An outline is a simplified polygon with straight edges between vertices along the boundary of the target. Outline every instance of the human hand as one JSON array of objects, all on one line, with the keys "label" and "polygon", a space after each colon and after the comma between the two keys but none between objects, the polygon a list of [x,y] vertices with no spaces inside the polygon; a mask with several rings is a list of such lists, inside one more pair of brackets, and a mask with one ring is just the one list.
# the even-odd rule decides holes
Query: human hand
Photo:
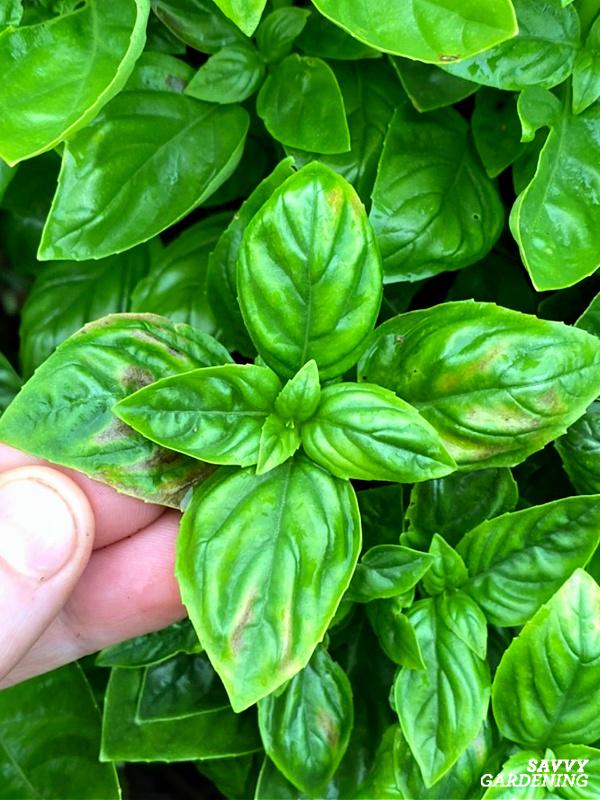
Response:
[{"label": "human hand", "polygon": [[72,470],[50,467],[41,461],[0,444],[0,689],[59,666],[109,645],[165,626],[185,616],[173,570],[179,513],[127,497]]}]

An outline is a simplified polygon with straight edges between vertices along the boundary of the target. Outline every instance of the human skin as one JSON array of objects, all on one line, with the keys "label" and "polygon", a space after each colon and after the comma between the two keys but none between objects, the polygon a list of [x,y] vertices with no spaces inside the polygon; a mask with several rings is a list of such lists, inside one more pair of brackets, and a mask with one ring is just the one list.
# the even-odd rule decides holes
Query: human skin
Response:
[{"label": "human skin", "polygon": [[180,516],[177,512],[129,498],[72,470],[59,468],[0,444],[0,689],[60,666],[112,644],[167,626],[185,615],[174,574],[175,543]]}]

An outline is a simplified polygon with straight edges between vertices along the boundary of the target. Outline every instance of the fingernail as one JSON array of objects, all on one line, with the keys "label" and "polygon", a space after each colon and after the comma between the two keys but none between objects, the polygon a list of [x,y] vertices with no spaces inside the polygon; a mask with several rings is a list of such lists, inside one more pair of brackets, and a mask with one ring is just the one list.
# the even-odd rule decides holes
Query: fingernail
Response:
[{"label": "fingernail", "polygon": [[72,510],[55,487],[36,477],[12,477],[8,474],[0,477],[0,557],[18,573],[40,580],[45,580],[58,573],[70,559],[76,547],[76,521]]}]

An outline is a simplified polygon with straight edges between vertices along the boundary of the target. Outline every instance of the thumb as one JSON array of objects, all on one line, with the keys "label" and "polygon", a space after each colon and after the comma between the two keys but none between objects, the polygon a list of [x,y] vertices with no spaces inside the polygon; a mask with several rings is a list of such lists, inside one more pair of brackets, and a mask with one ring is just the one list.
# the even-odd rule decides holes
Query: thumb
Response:
[{"label": "thumb", "polygon": [[31,647],[64,606],[88,561],[93,543],[94,519],[90,505],[84,493],[72,480],[56,470],[41,466],[26,466],[0,474],[0,678],[6,675]]}]

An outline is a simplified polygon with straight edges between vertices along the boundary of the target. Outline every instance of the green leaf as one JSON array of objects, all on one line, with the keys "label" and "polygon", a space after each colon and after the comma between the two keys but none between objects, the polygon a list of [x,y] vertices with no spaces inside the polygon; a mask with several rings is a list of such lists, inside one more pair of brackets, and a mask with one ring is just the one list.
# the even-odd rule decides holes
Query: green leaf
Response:
[{"label": "green leaf", "polygon": [[[239,107],[216,107],[173,92],[123,92],[84,130],[66,144],[57,192],[43,232],[39,255],[42,260],[99,258],[123,251],[150,238],[182,218],[209,196],[230,176],[239,162],[248,126],[248,114]],[[160,184],[156,184],[156,174],[161,176]]]},{"label": "green leaf", "polygon": [[373,204],[370,216],[382,252],[386,282],[409,280],[413,281],[445,271],[459,269],[480,260],[492,247],[503,227],[503,212],[496,186],[485,174],[468,136],[468,125],[455,109],[445,109],[420,116],[413,110],[405,107],[396,112],[387,135],[373,192]]},{"label": "green leaf", "polygon": [[137,717],[138,703],[146,673],[146,669],[126,669],[114,668],[111,674],[106,692],[102,734],[101,760],[118,762],[157,761],[171,762],[231,757],[254,752],[260,749],[260,741],[253,714],[234,714],[231,708],[205,709],[183,717],[167,719],[143,720]]},{"label": "green leaf", "polygon": [[244,40],[243,34],[216,6],[212,0],[153,0],[153,9],[158,17],[167,27],[173,33],[186,44],[204,53],[212,54],[224,47]]},{"label": "green leaf", "polygon": [[583,416],[574,423],[565,434],[556,441],[555,445],[563,463],[564,468],[571,482],[579,493],[584,494],[600,492],[600,403],[596,402],[590,405]]},{"label": "green leaf", "polygon": [[269,368],[251,365],[226,364],[220,366],[203,368],[166,378],[143,388],[120,401],[112,410],[118,417],[145,437],[165,447],[206,462],[217,464],[248,466],[257,463],[262,426],[270,413],[281,387],[280,381]]},{"label": "green leaf", "polygon": [[261,475],[282,464],[290,458],[299,449],[301,442],[299,431],[292,420],[286,420],[275,414],[271,414],[265,421],[261,430],[256,475]]},{"label": "green leaf", "polygon": [[216,4],[228,18],[232,20],[239,29],[247,36],[252,36],[257,28],[266,4],[266,0],[213,0]]},{"label": "green leaf", "polygon": [[133,71],[124,87],[123,91],[166,91],[182,94],[195,73],[193,68],[179,59],[160,52],[150,52],[144,51],[137,61]]},{"label": "green leaf", "polygon": [[377,49],[421,61],[432,63],[443,63],[469,57],[515,35],[518,29],[513,7],[509,0],[453,0],[449,2],[413,0],[409,3],[397,0],[382,5],[376,0],[360,3],[349,0],[312,0],[319,11],[356,38]]},{"label": "green leaf", "polygon": [[89,685],[79,665],[71,665],[12,687],[0,691],[0,773],[2,777],[0,796],[3,800],[29,800],[33,798],[59,798],[66,800],[120,800],[121,796],[116,772],[113,766],[98,763],[98,750],[100,739],[100,716]]},{"label": "green leaf", "polygon": [[489,177],[496,177],[519,158],[524,153],[524,146],[521,142],[521,126],[517,112],[516,95],[482,87],[475,97],[475,107],[471,121],[473,138],[478,153]]},{"label": "green leaf", "polygon": [[0,353],[0,414],[5,410],[20,390],[22,381],[6,357]]},{"label": "green leaf", "polygon": [[112,315],[89,325],[63,343],[26,384],[0,421],[0,441],[57,464],[78,470],[123,492],[153,502],[178,507],[189,486],[203,479],[211,470],[207,466],[163,450],[123,425],[111,411],[115,403],[142,386],[152,383],[159,378],[230,360],[228,353],[210,337],[183,324],[176,324],[155,315]]},{"label": "green leaf", "polygon": [[345,153],[326,155],[290,150],[299,165],[318,160],[330,167],[352,183],[365,204],[369,204],[386,133],[396,107],[406,104],[406,98],[389,65],[383,60],[334,65],[335,71],[344,98],[350,135],[350,150]]},{"label": "green leaf", "polygon": [[600,17],[594,23],[585,42],[585,46],[579,51],[574,65],[572,82],[573,96],[573,114],[579,114],[595,102],[600,96]]},{"label": "green leaf", "polygon": [[281,694],[272,694],[259,702],[258,707],[261,736],[267,754],[286,777],[302,791],[310,795],[320,790],[334,774],[348,746],[353,723],[353,707],[352,690],[347,677],[339,665],[334,662],[324,648],[318,647],[305,668],[295,675]]},{"label": "green leaf", "polygon": [[105,104],[121,90],[143,48],[150,4],[148,0],[124,0],[118,3],[107,3],[96,0],[90,0],[78,9],[59,18],[14,29],[9,28],[0,34],[0,73],[3,77],[3,90],[0,105],[0,157],[11,165],[51,149],[91,121]]},{"label": "green leaf", "polygon": [[271,136],[284,145],[318,153],[338,153],[350,150],[350,138],[342,95],[334,73],[328,65],[320,59],[292,54],[275,66],[262,87],[257,100],[257,112]]},{"label": "green leaf", "polygon": [[[271,693],[306,665],[317,643],[321,640],[351,579],[360,548],[360,521],[354,492],[348,483],[335,479],[305,459],[296,459],[260,477],[252,470],[220,471],[210,483],[196,490],[183,518],[178,547],[176,572],[184,601],[205,650],[224,683],[235,710],[239,711]],[[212,587],[217,585],[221,588],[216,596]]]},{"label": "green leaf", "polygon": [[192,79],[186,90],[187,95],[204,101],[224,104],[241,102],[254,94],[262,83],[265,71],[265,64],[257,50],[250,44],[236,44],[224,48],[209,58]]},{"label": "green leaf", "polygon": [[[560,747],[554,748],[554,754],[557,759],[568,759],[587,760],[588,762],[584,768],[584,772],[588,779],[586,787],[576,783],[575,787],[563,786],[556,789],[556,793],[562,798],[566,800],[581,800],[585,794],[592,796],[600,794],[600,749],[581,745],[568,744]],[[578,763],[577,770],[581,766]],[[580,792],[583,787],[584,793]]]},{"label": "green leaf", "polygon": [[563,8],[559,0],[548,0],[542,4],[535,0],[512,0],[516,11],[519,31],[517,36],[458,64],[452,64],[445,67],[452,75],[500,89],[517,91],[530,86],[549,88],[562,82],[571,74],[579,46],[580,30],[578,17],[574,8]]},{"label": "green leaf", "polygon": [[572,743],[585,744],[593,742],[600,736],[600,719],[596,711],[600,698],[600,634],[597,623],[600,612],[600,589],[593,579],[579,568],[524,627],[506,651],[496,673],[493,688],[493,706],[495,719],[503,736],[524,746],[552,747]]},{"label": "green leaf", "polygon": [[20,24],[23,12],[22,0],[6,0],[0,8],[0,28],[4,27],[12,26],[16,27]]},{"label": "green leaf", "polygon": [[464,589],[451,594],[443,593],[439,599],[439,609],[448,627],[482,660],[486,659],[487,643],[487,624],[485,616],[479,607],[465,592]]},{"label": "green leaf", "polygon": [[289,54],[295,41],[302,32],[310,15],[308,10],[295,7],[278,8],[266,16],[259,27],[257,33],[257,42],[260,52],[269,63],[277,62]]},{"label": "green leaf", "polygon": [[372,627],[378,639],[381,648],[388,658],[396,664],[412,669],[425,669],[425,665],[415,630],[406,615],[402,610],[404,603],[401,597],[370,602],[366,607],[367,614]]},{"label": "green leaf", "polygon": [[429,595],[436,595],[448,590],[456,589],[462,586],[468,579],[467,569],[460,555],[437,533],[433,535],[429,549],[429,553],[433,559],[429,569],[422,579],[422,586]]},{"label": "green leaf", "polygon": [[516,465],[565,431],[596,397],[600,383],[600,341],[576,328],[542,320],[490,304],[466,301],[445,304],[401,315],[385,323],[375,331],[359,366],[360,378],[385,386],[416,407],[438,432],[450,453],[463,468]]},{"label": "green leaf", "polygon": [[162,720],[173,720],[193,716],[201,712],[211,711],[225,708],[231,710],[222,684],[207,658],[205,654],[192,654],[178,653],[165,661],[145,667],[141,690],[137,702],[136,718],[138,722]]},{"label": "green leaf", "polygon": [[252,350],[238,304],[236,284],[236,268],[242,240],[246,227],[272,194],[286,179],[294,174],[292,158],[287,158],[278,164],[270,175],[259,184],[242,205],[225,231],[219,239],[209,259],[208,274],[208,297],[219,326],[218,336],[232,349],[237,349],[244,353]]},{"label": "green leaf", "polygon": [[372,800],[372,798],[386,798],[386,800],[403,800],[403,796],[398,788],[394,760],[394,743],[399,726],[395,724],[387,729],[382,738],[377,751],[374,762],[366,780],[355,797],[366,800]]},{"label": "green leaf", "polygon": [[238,265],[238,292],[242,315],[255,346],[268,365],[284,377],[291,377],[310,359],[316,359],[322,380],[340,375],[355,363],[375,322],[381,299],[381,264],[374,237],[362,205],[354,191],[343,179],[322,165],[315,163],[305,167],[282,184],[262,207],[247,227],[241,247]]},{"label": "green leaf", "polygon": [[[539,761],[540,754],[536,751],[529,750],[525,751],[519,750],[507,759],[502,766],[502,770],[495,775],[488,771],[482,776],[482,782],[485,778],[487,789],[483,796],[483,800],[542,800],[548,796],[544,788],[532,786],[530,777],[527,785],[519,786],[521,774],[528,774],[529,761],[532,757]],[[498,779],[498,784],[494,785],[494,779]],[[516,780],[517,786],[513,785]],[[507,783],[510,781],[512,785]]]},{"label": "green leaf", "polygon": [[522,625],[546,602],[576,568],[585,566],[600,543],[600,497],[596,496],[567,498],[501,516],[483,523],[468,533],[457,547],[468,568],[471,578],[462,588],[476,600],[492,624],[504,626]]},{"label": "green leaf", "polygon": [[134,668],[156,664],[166,660],[180,653],[185,653],[189,654],[201,652],[202,648],[188,619],[173,624],[163,629],[122,642],[104,649],[97,655],[95,663],[101,667],[115,667]]},{"label": "green leaf", "polygon": [[391,57],[391,61],[406,92],[416,110],[420,112],[430,111],[449,106],[473,94],[479,88],[478,84],[452,76],[438,67],[433,65],[405,58]]},{"label": "green leaf", "polygon": [[393,757],[396,777],[403,797],[413,800],[461,800],[468,797],[479,797],[481,790],[481,776],[490,769],[495,768],[495,764],[490,764],[490,758],[493,758],[494,739],[491,726],[485,721],[477,736],[472,740],[453,766],[433,787],[426,787],[419,766],[411,752],[401,730],[397,728],[394,743]]},{"label": "green leaf", "polygon": [[208,300],[207,291],[208,267],[210,253],[230,219],[230,213],[213,215],[187,229],[155,258],[149,274],[137,284],[131,298],[131,310],[135,312],[146,312],[165,316],[175,322],[184,322],[211,335],[218,332],[218,324]]},{"label": "green leaf", "polygon": [[197,769],[210,780],[225,797],[239,798],[254,797],[254,791],[256,784],[259,764],[262,759],[262,754],[239,756],[234,758],[212,759],[196,763]]},{"label": "green leaf", "polygon": [[285,384],[275,401],[275,408],[279,416],[285,419],[292,419],[301,422],[308,420],[316,412],[321,396],[318,368],[315,360],[311,359]]},{"label": "green leaf", "polygon": [[592,300],[588,306],[575,323],[576,327],[580,328],[600,338],[600,293],[598,293]]},{"label": "green leaf", "polygon": [[415,485],[411,492],[410,504],[405,515],[410,527],[403,537],[410,546],[428,548],[434,534],[438,532],[453,548],[462,536],[485,520],[514,509],[518,499],[518,487],[510,471],[505,468],[492,469],[469,472],[458,472],[445,477]]},{"label": "green leaf", "polygon": [[453,471],[457,467],[441,443],[436,433],[415,409],[387,390],[373,384],[340,383],[323,388],[318,411],[301,427],[302,446],[309,457],[338,477],[371,480],[385,480],[409,483],[439,477]]},{"label": "green leaf", "polygon": [[59,344],[86,324],[112,313],[130,311],[130,298],[133,288],[149,269],[149,254],[146,248],[137,248],[125,254],[110,257],[97,261],[48,263],[40,272],[22,309],[20,332],[20,360],[25,377],[30,377],[38,366],[43,363]]},{"label": "green leaf", "polygon": [[410,591],[432,566],[433,558],[427,554],[398,545],[389,544],[376,546],[368,550],[362,557],[354,573],[347,597],[353,601],[367,603],[373,600],[394,597]]},{"label": "green leaf", "polygon": [[560,117],[561,111],[561,105],[556,95],[548,90],[536,86],[523,90],[518,97],[517,109],[522,128],[522,142],[533,142],[537,132],[543,127],[556,124]]},{"label": "green leaf", "polygon": [[[540,291],[571,286],[597,269],[600,263],[596,240],[592,233],[600,223],[600,199],[592,192],[580,192],[578,188],[582,181],[591,186],[600,180],[600,169],[598,165],[600,157],[600,105],[594,104],[577,116],[572,116],[566,108],[555,120],[541,152],[534,177],[519,196],[511,212],[510,227],[520,249],[522,259],[536,288]],[[547,197],[552,197],[552,203],[547,202]]]},{"label": "green leaf", "polygon": [[[452,615],[455,597],[451,595],[419,601],[412,606],[407,615],[415,630],[425,665],[425,671],[403,668],[399,673],[394,686],[395,707],[399,716],[402,731],[419,766],[426,786],[432,786],[453,766],[480,729],[487,712],[489,697],[489,671],[487,665],[463,639],[469,635],[470,623],[462,614]],[[463,630],[463,636],[457,635],[458,625]]]}]

